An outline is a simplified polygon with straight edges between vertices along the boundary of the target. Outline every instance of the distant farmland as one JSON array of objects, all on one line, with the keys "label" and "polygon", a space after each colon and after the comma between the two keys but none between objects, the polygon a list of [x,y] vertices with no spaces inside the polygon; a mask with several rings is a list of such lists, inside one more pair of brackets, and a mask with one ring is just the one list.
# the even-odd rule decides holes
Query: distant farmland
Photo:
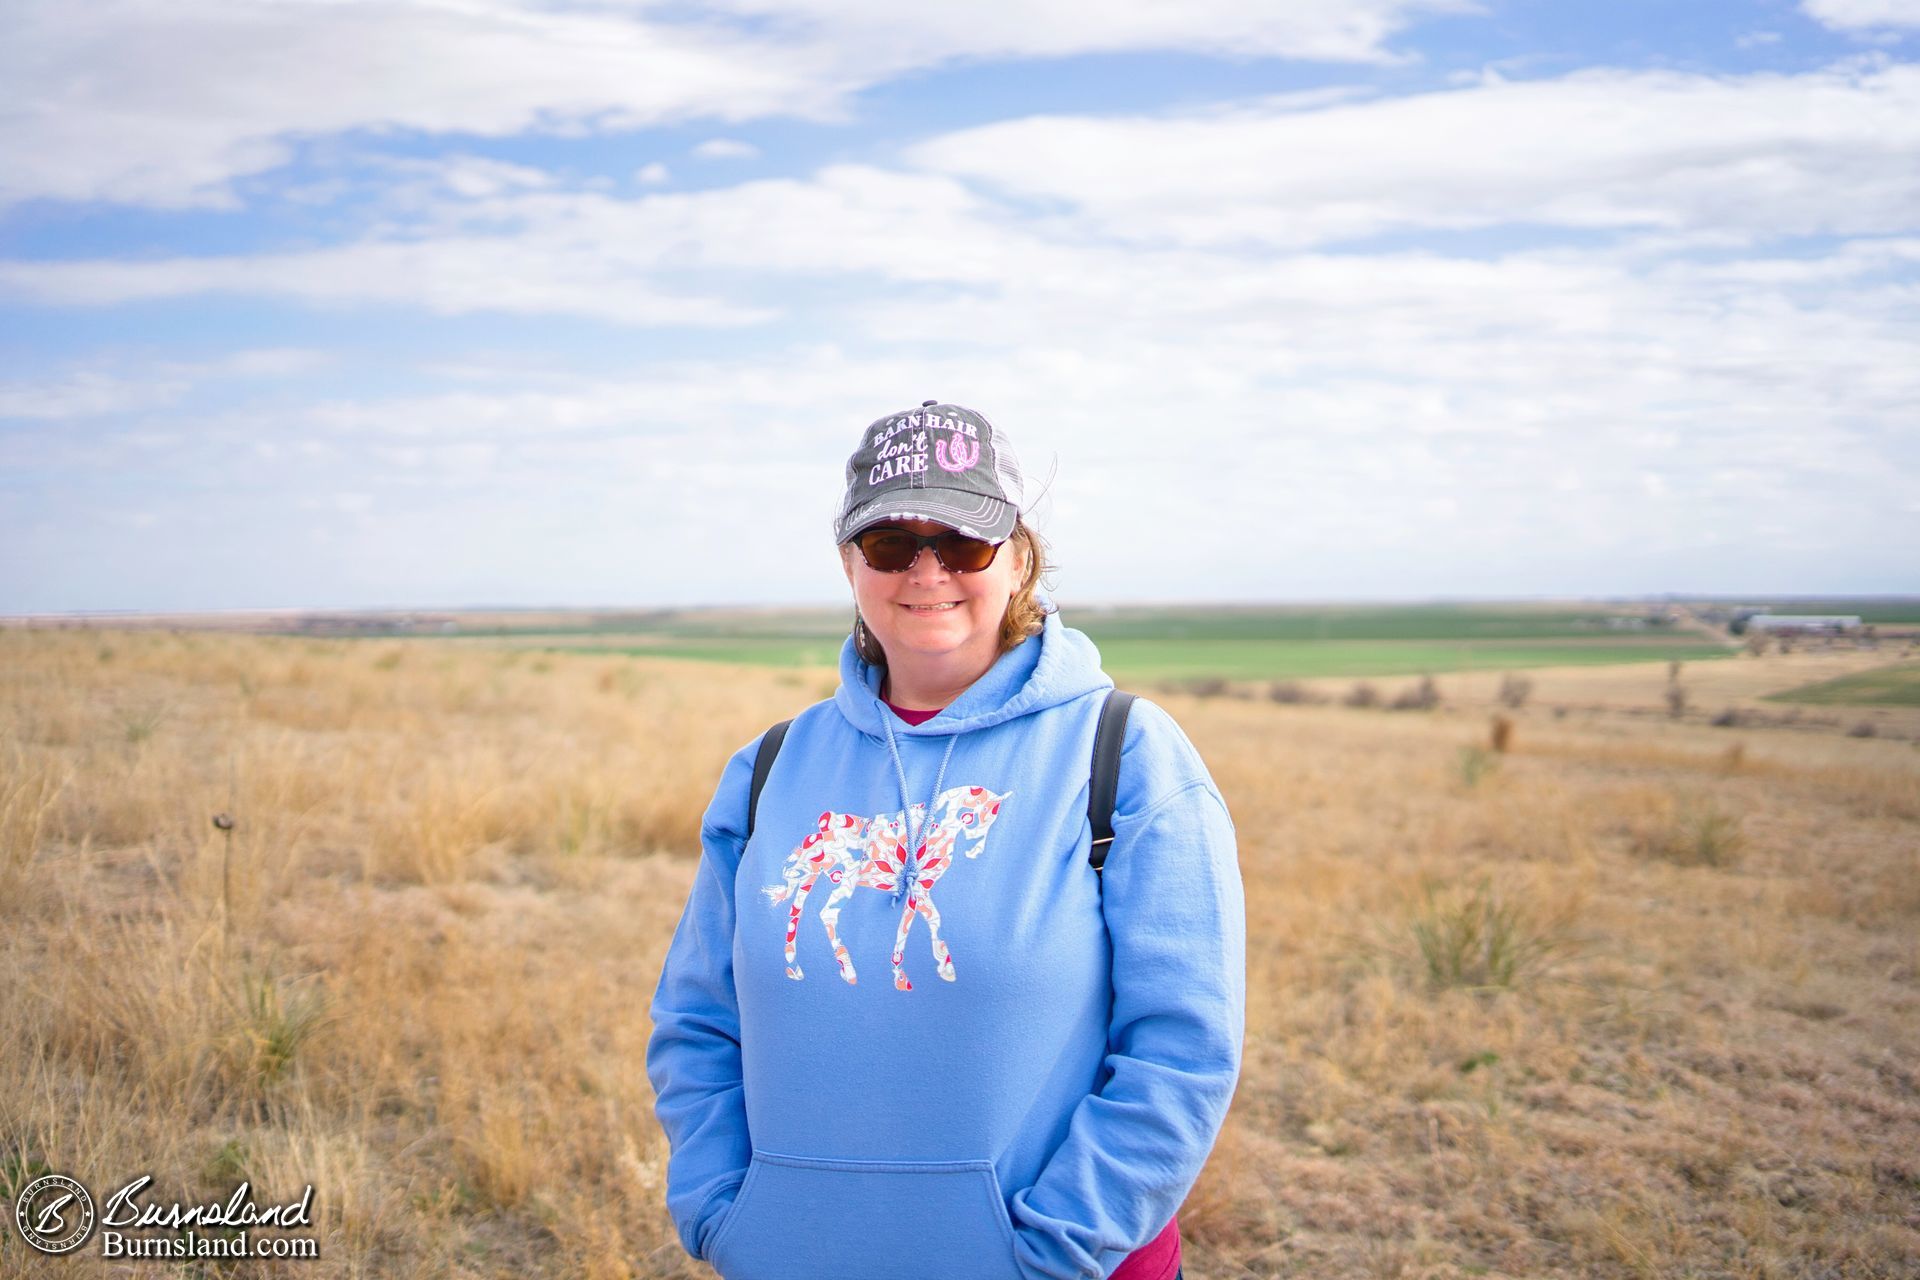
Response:
[{"label": "distant farmland", "polygon": [[[1312,608],[1062,608],[1063,621],[1087,633],[1101,650],[1104,668],[1120,682],[1212,677],[1241,680],[1387,675],[1718,658],[1734,652],[1729,644],[1674,622],[1652,622],[1646,610],[1510,605],[1392,605]],[[487,640],[554,651],[589,651],[785,667],[834,665],[850,621],[850,610],[788,611],[760,614],[688,611],[624,619],[615,627],[584,620],[577,626],[501,627],[486,634]]]},{"label": "distant farmland", "polygon": [[1920,663],[1904,663],[1830,679],[1783,692],[1766,695],[1767,700],[1818,705],[1887,705],[1920,706]]}]

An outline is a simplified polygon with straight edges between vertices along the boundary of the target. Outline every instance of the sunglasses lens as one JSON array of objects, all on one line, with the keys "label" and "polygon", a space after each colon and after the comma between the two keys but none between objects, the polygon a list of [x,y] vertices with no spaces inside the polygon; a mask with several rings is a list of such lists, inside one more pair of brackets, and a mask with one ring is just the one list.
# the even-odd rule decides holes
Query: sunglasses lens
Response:
[{"label": "sunglasses lens", "polygon": [[940,559],[952,572],[976,572],[984,569],[994,560],[997,550],[996,544],[957,533],[948,533],[940,536],[937,542],[937,551]]},{"label": "sunglasses lens", "polygon": [[866,532],[856,540],[869,567],[882,572],[898,572],[908,569],[917,557],[918,545],[913,538],[898,530],[879,529]]},{"label": "sunglasses lens", "polygon": [[[884,572],[900,572],[908,569],[916,562],[922,542],[918,537],[899,529],[879,528],[858,535],[856,542],[869,568]],[[955,532],[947,532],[934,539],[934,549],[941,564],[950,572],[969,573],[983,570],[994,561],[999,545]]]}]

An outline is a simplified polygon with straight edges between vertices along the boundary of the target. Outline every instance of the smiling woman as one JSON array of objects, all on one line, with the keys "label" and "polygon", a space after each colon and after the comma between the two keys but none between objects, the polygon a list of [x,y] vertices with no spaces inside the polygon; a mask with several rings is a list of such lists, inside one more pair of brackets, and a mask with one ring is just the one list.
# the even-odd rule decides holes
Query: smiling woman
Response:
[{"label": "smiling woman", "polygon": [[[1179,1280],[1178,1209],[1211,1151],[1239,1076],[1245,1005],[1245,911],[1233,826],[1204,762],[1165,710],[1139,699],[1125,721],[1105,864],[1095,859],[1089,807],[1093,745],[1114,687],[1088,637],[1066,626],[1038,588],[1047,550],[1019,513],[1020,474],[1004,436],[973,410],[933,402],[874,422],[849,461],[835,537],[857,610],[833,696],[731,757],[702,824],[703,857],[654,993],[647,1064],[670,1149],[666,1202],[685,1249],[730,1280],[806,1280],[892,1274],[961,1280]],[[862,967],[886,956],[892,981],[861,983]],[[804,910],[815,889],[826,896],[812,921]]]}]

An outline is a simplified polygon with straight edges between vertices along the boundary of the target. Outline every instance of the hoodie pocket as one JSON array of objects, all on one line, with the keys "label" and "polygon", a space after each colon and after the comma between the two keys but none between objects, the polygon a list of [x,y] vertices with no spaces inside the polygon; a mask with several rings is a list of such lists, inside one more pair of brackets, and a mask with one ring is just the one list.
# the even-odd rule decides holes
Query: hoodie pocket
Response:
[{"label": "hoodie pocket", "polygon": [[708,1249],[708,1260],[724,1280],[893,1280],[902,1275],[938,1276],[942,1280],[1021,1280],[1014,1256],[1013,1229],[991,1160],[912,1162],[813,1159],[754,1151],[746,1180]]}]

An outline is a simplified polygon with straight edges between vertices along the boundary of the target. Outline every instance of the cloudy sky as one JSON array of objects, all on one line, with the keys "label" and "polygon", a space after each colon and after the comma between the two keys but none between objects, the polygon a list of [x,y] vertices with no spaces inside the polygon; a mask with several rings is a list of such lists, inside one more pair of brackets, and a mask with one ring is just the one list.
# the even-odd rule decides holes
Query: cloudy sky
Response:
[{"label": "cloudy sky", "polygon": [[932,397],[975,407],[1005,429],[1029,475],[1029,506],[1056,549],[1062,602],[1920,591],[1920,0],[1555,3],[1550,0],[993,0],[915,6],[872,0],[10,0],[0,30],[0,613],[107,609],[803,602],[846,599],[830,535],[846,458],[868,421]]}]

